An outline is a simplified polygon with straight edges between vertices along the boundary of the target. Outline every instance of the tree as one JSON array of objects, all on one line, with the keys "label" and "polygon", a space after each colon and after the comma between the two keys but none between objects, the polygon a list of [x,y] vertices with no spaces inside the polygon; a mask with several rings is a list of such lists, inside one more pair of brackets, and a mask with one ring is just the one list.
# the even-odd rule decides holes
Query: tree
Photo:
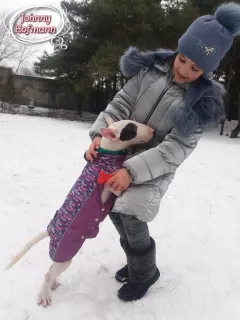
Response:
[{"label": "tree", "polygon": [[[6,98],[8,98],[10,94],[12,95],[14,91],[12,79],[14,74],[18,74],[19,71],[24,62],[30,58],[36,51],[29,45],[24,44],[17,42],[6,28],[4,24],[4,20],[6,13],[1,11],[0,16],[0,63],[5,65],[9,64],[13,62],[13,60],[16,65],[16,69],[12,72],[5,91],[3,94],[3,98],[1,102],[1,107],[3,107],[3,104]],[[13,71],[13,66],[12,69]]]},{"label": "tree", "polygon": [[200,15],[205,15],[213,13],[217,7],[221,4],[226,2],[227,1],[219,0],[191,0],[192,5],[199,10]]},{"label": "tree", "polygon": [[4,24],[4,18],[6,14],[4,11],[0,12],[0,63],[6,62],[8,60],[14,58],[18,55],[19,45],[18,43],[16,46],[16,42],[9,32],[6,28]]},{"label": "tree", "polygon": [[20,67],[24,62],[26,60],[36,52],[31,45],[22,44],[14,39],[11,34],[6,28],[4,24],[4,19],[6,15],[4,11],[0,12],[0,64],[4,64],[5,65],[10,62],[15,61],[13,62],[17,62],[16,73],[17,73]]}]

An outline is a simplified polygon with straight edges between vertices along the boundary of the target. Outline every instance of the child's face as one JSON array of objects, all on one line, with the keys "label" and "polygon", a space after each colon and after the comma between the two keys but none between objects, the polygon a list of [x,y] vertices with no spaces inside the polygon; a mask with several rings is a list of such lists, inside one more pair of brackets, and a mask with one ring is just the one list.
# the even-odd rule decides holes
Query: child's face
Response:
[{"label": "child's face", "polygon": [[194,81],[200,77],[203,73],[203,72],[193,61],[189,59],[185,56],[181,54],[178,54],[175,59],[173,69],[175,81],[180,84],[193,82]]}]

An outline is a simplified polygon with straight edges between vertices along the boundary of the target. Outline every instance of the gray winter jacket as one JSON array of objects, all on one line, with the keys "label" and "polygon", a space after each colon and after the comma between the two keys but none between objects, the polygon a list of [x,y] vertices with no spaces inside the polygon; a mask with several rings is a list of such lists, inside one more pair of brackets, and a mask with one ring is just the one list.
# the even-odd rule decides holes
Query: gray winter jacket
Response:
[{"label": "gray winter jacket", "polygon": [[[195,148],[203,132],[201,121],[193,128],[191,133],[183,134],[184,130],[181,130],[181,126],[187,126],[190,116],[186,116],[185,107],[185,98],[188,87],[187,85],[178,85],[171,80],[171,70],[169,61],[160,63],[154,63],[151,67],[140,68],[139,72],[131,78],[121,90],[115,95],[114,99],[110,102],[105,111],[101,113],[93,125],[90,132],[90,137],[92,138],[99,133],[100,128],[108,126],[103,116],[109,114],[114,120],[127,119],[133,119],[138,122],[147,124],[155,130],[155,136],[149,144],[137,150],[138,152],[124,162],[124,166],[131,172],[132,183],[129,187],[116,201],[112,211],[137,216],[140,220],[148,222],[152,221],[157,214],[159,210],[161,200],[173,179],[177,169],[192,152]],[[180,115],[180,121],[176,121],[176,114]],[[221,89],[216,84],[216,90]],[[213,103],[210,96],[209,103]],[[204,104],[208,101],[205,99]],[[180,114],[178,110],[182,110]]]}]

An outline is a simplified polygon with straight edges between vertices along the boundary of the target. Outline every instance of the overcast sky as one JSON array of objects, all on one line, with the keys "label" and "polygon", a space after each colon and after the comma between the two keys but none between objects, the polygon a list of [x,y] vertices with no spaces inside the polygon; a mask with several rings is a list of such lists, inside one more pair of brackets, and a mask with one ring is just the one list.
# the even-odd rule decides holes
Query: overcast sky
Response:
[{"label": "overcast sky", "polygon": [[26,6],[32,5],[35,6],[35,5],[38,6],[45,4],[43,5],[52,5],[60,7],[60,1],[52,0],[48,1],[36,0],[20,0],[22,1],[16,0],[12,0],[8,2],[10,3],[6,3],[7,1],[6,2],[1,4],[1,8],[5,10],[16,9]]},{"label": "overcast sky", "polygon": [[[60,1],[54,0],[47,1],[39,0],[11,0],[7,1],[2,1],[0,11],[7,12],[7,13],[12,11],[13,10],[17,10],[27,6],[32,6],[51,5],[60,8]],[[36,61],[38,56],[41,56],[44,50],[47,50],[48,52],[52,52],[52,45],[48,42],[47,42],[35,45],[30,45],[33,49],[37,51],[31,58],[28,62],[28,63],[32,65],[34,61]],[[8,65],[13,67],[17,64],[16,63],[12,61],[8,61]]]}]

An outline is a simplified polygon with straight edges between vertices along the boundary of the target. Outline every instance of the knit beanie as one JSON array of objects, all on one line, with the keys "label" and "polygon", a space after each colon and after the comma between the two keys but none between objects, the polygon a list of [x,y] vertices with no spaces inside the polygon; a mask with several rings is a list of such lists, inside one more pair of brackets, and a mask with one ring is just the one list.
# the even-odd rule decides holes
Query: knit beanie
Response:
[{"label": "knit beanie", "polygon": [[200,68],[206,73],[212,72],[217,69],[222,59],[231,47],[234,37],[240,33],[240,5],[230,2],[231,3],[223,4],[218,7],[214,15],[205,15],[200,17],[194,21],[178,41],[178,47],[177,51],[193,61]]}]

